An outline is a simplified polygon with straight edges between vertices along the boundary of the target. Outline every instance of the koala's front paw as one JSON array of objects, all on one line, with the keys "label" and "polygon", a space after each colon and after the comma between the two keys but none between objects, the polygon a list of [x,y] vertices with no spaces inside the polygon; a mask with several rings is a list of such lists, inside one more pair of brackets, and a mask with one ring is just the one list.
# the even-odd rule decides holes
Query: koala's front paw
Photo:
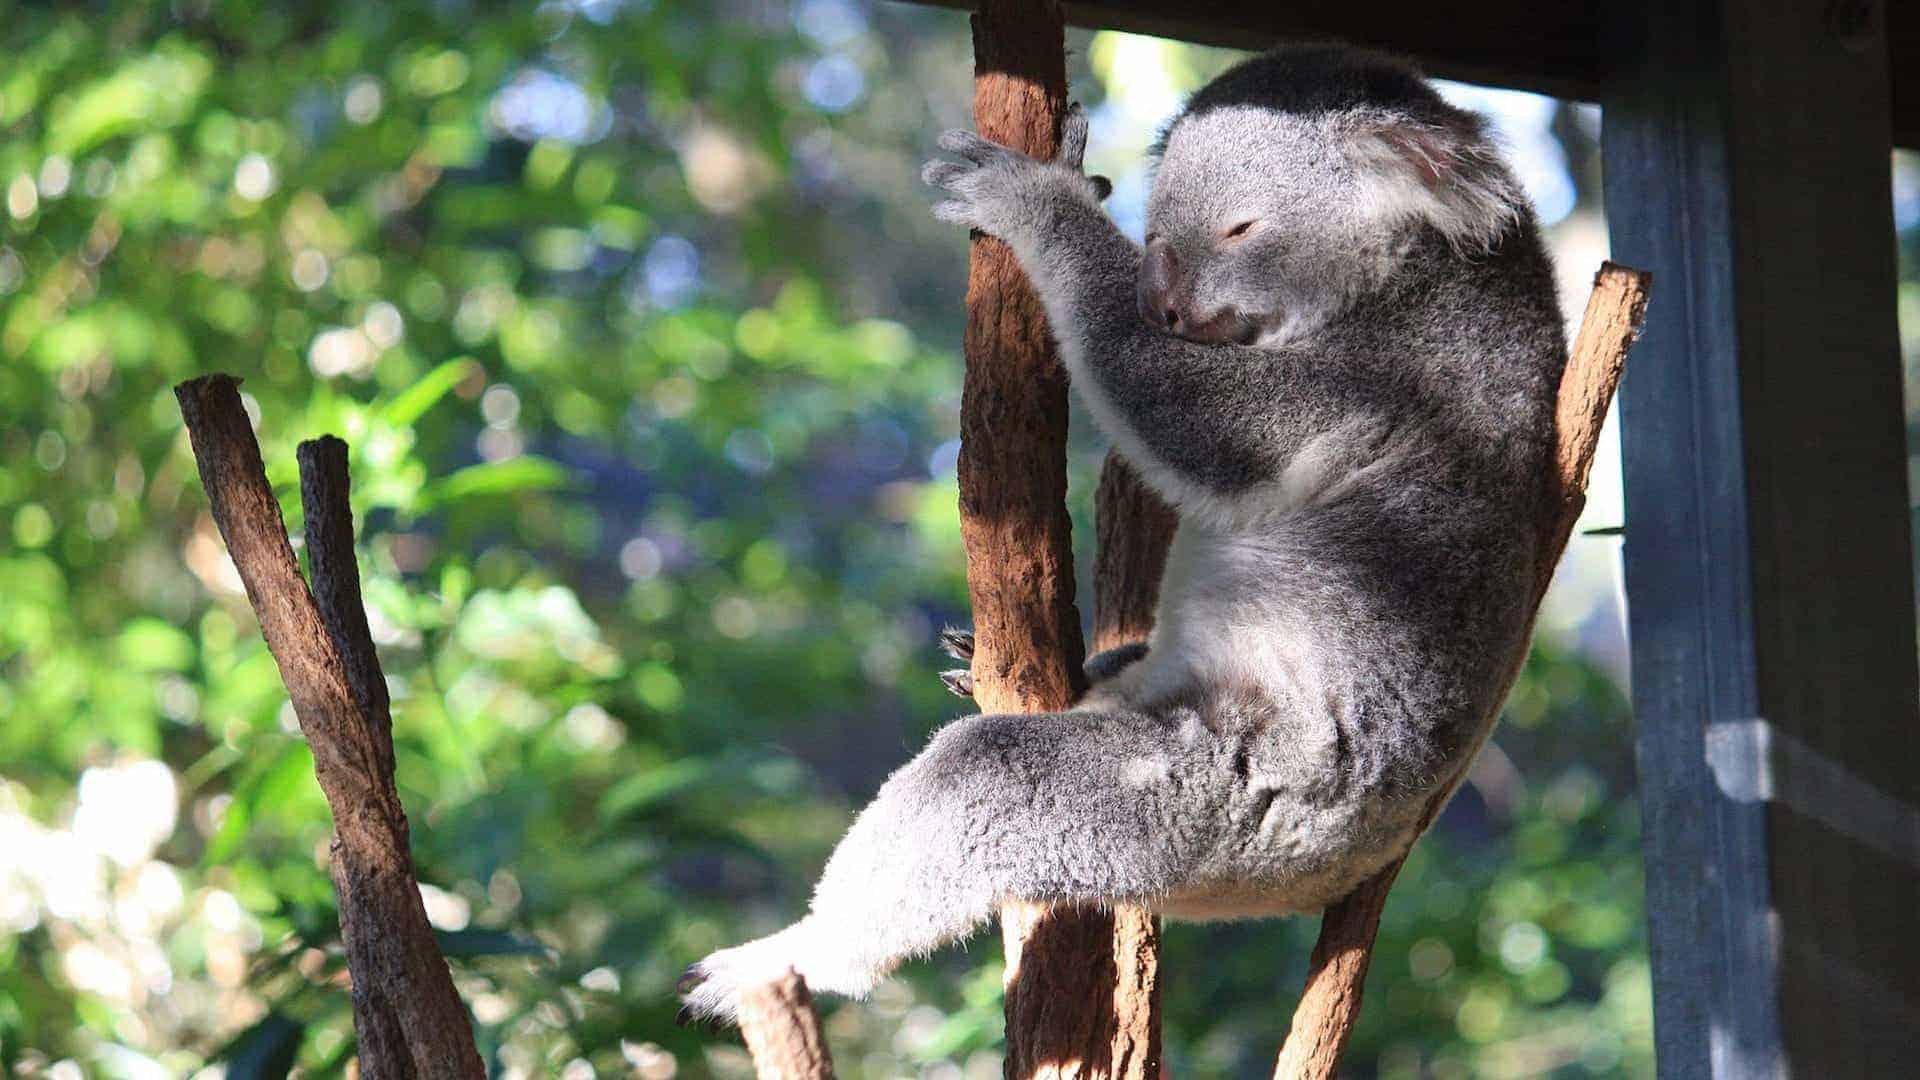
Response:
[{"label": "koala's front paw", "polygon": [[1042,162],[965,130],[948,130],[938,139],[939,148],[963,160],[932,159],[923,169],[923,181],[951,195],[932,209],[937,218],[986,232],[1011,242],[1031,234],[1041,223],[1054,199],[1090,197],[1097,204],[1112,187],[1101,178],[1086,178],[1078,172],[1087,140],[1087,121],[1083,110],[1075,103],[1064,117],[1060,149],[1052,162]]},{"label": "koala's front paw", "polygon": [[1034,213],[1031,205],[1035,176],[1043,167],[1040,162],[967,131],[953,130],[944,133],[937,142],[941,149],[960,156],[964,161],[932,160],[923,168],[923,178],[928,184],[942,189],[950,197],[932,207],[935,218],[1011,240],[1032,226]]}]

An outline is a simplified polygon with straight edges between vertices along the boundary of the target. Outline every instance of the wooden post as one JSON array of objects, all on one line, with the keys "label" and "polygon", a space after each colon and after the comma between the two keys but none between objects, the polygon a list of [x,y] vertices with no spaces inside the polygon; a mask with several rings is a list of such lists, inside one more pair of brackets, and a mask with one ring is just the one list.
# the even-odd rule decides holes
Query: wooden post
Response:
[{"label": "wooden post", "polygon": [[[1109,910],[1048,908],[1025,904],[1002,914],[1008,956],[1006,1076],[1023,1078],[1065,1076],[1119,1080],[1158,1080],[1162,1066],[1158,920],[1142,906],[1121,904]],[[1173,510],[1157,497],[1117,453],[1108,453],[1096,495],[1095,652],[1144,641],[1152,629],[1168,548],[1178,522]]]},{"label": "wooden post", "polygon": [[1785,0],[1614,5],[1622,61],[1603,102],[1606,199],[1613,252],[1659,274],[1664,286],[1620,407],[1628,516],[1625,557],[1659,1070],[1668,1078],[1909,1074],[1920,1012],[1920,784],[1913,576],[1891,221],[1888,6],[1877,0],[1824,4]]},{"label": "wooden post", "polygon": [[[1010,248],[997,239],[977,233],[971,238],[958,485],[975,639],[972,666],[974,696],[985,713],[1057,711],[1069,707],[1085,688],[1080,663],[1085,650],[1074,595],[1070,521],[1066,508],[1067,379],[1051,343],[1042,307]],[[973,19],[977,64],[974,114],[981,135],[1044,160],[1055,154],[1065,105],[1063,26],[1058,3],[992,0]]]},{"label": "wooden post", "polygon": [[299,459],[314,588],[302,578],[233,376],[210,374],[174,388],[211,507],[314,755],[317,779],[329,803],[335,827],[331,861],[351,979],[360,1073],[374,1079],[484,1077],[467,1016],[426,917],[408,844],[408,825],[395,785],[386,691],[360,600],[354,553],[345,444],[329,436],[301,445]]}]

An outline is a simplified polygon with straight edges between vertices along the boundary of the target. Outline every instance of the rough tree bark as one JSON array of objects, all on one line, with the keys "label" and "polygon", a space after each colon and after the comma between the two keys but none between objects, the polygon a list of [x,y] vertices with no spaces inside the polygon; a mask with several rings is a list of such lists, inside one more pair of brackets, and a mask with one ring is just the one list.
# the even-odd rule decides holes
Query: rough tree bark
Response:
[{"label": "rough tree bark", "polygon": [[[1095,615],[1093,653],[1147,640],[1153,627],[1168,550],[1178,523],[1175,511],[1150,490],[1117,451],[1107,454],[1096,496]],[[1109,1039],[1105,1075],[1113,1080],[1159,1080],[1162,1066],[1160,987],[1158,978],[1159,922],[1147,909],[1134,905],[1117,905],[1106,919],[1111,922],[1111,973],[1106,984],[1092,988],[1092,1002],[1111,1002],[1111,1012],[1097,1017],[1089,1036]]]},{"label": "rough tree bark", "polygon": [[331,861],[351,977],[360,1073],[368,1078],[475,1078],[485,1076],[466,1012],[427,921],[410,855],[407,820],[395,787],[387,694],[362,607],[353,543],[345,444],[330,436],[301,445],[299,459],[314,589],[302,578],[234,376],[209,374],[174,388],[212,510],[314,755],[316,773],[336,826]]},{"label": "rough tree bark", "polygon": [[833,1080],[833,1066],[809,992],[803,979],[791,970],[780,979],[747,992],[741,999],[740,1027],[760,1080]]},{"label": "rough tree bark", "polygon": [[[1066,378],[1052,345],[1041,305],[1009,249],[997,239],[975,234],[971,243],[959,486],[975,637],[972,671],[975,698],[985,712],[1042,712],[1066,709],[1085,689],[1081,662],[1085,654],[1074,597],[1070,526],[1065,506]],[[1002,927],[1007,959],[1005,1075],[1012,1078],[1150,1076],[1158,1075],[1156,926],[1139,910],[1111,912],[1018,903],[1002,908]],[[972,21],[976,63],[974,118],[978,133],[1043,160],[1056,153],[1066,98],[1063,13],[1054,0],[984,0]],[[1153,562],[1152,552],[1135,552],[1122,561]],[[1124,618],[1140,623],[1138,612],[1127,607]]]},{"label": "rough tree bark", "polygon": [[[1649,296],[1652,275],[1608,262],[1600,268],[1559,389],[1556,423],[1557,450],[1552,481],[1555,498],[1542,510],[1548,517],[1531,587],[1535,615],[1586,500],[1586,487],[1604,418],[1618,384],[1629,349],[1639,334]],[[1325,912],[1319,938],[1312,954],[1308,979],[1275,1068],[1275,1080],[1322,1080],[1333,1076],[1358,1016],[1377,928],[1389,891],[1404,862],[1404,855]],[[1421,823],[1422,831],[1433,822],[1466,775],[1464,769],[1429,803]],[[1529,651],[1522,647],[1513,659],[1506,680],[1510,690]]]},{"label": "rough tree bark", "polygon": [[[1067,379],[1053,348],[1041,304],[1005,243],[978,232],[971,238],[958,485],[975,641],[972,663],[975,698],[986,713],[1058,711],[1069,706],[1085,689],[1081,665],[1084,647],[1074,596],[1070,522],[1066,508]],[[1026,0],[987,0],[973,20],[976,67],[974,119],[981,135],[1042,159],[1055,154],[1065,108],[1064,25],[1058,3]]]},{"label": "rough tree bark", "polygon": [[[1070,523],[1066,508],[1067,379],[1053,348],[1041,304],[1005,244],[977,233],[971,239],[959,486],[974,627],[973,696],[985,712],[1031,712],[1064,710],[1084,692],[1083,643],[1075,602]],[[1157,922],[1145,910],[1124,905],[1112,911],[1012,904],[1001,911],[1007,962],[1005,1075],[1016,1078],[1091,1077],[1158,1080],[1160,1065]],[[980,134],[1038,157],[1053,156],[1066,103],[1063,15],[1058,3],[987,0],[972,21],[976,54],[975,123]],[[1098,494],[1096,651],[1147,638],[1175,518],[1117,456],[1109,456]],[[766,1011],[743,1013],[741,1025],[750,1047],[779,1037],[773,1032],[816,1023],[804,998],[768,998]],[[762,1078],[796,1075],[762,1063]]]}]

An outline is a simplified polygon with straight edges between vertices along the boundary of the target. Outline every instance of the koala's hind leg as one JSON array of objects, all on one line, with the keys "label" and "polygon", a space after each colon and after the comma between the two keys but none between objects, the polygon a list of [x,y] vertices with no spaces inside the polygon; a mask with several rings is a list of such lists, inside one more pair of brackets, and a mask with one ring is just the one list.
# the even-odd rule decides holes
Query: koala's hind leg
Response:
[{"label": "koala's hind leg", "polygon": [[905,959],[972,933],[1007,898],[1084,903],[1146,898],[1173,893],[1211,845],[1223,817],[1202,778],[1224,771],[1203,732],[1184,731],[1137,713],[1076,711],[1069,713],[971,717],[943,729],[922,753],[891,777],[832,854],[805,919],[770,937],[716,953],[690,968],[682,986],[691,1015],[732,1020],[741,991],[793,967],[818,991],[861,996]]}]

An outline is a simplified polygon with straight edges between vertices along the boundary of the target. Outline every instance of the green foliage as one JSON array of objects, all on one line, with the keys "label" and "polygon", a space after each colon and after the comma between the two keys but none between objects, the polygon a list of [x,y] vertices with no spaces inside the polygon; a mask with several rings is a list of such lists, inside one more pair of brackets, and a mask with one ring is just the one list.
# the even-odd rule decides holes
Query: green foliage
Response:
[{"label": "green foliage", "polygon": [[[298,536],[293,444],[328,430],[350,441],[367,599],[393,692],[400,784],[432,913],[489,1061],[506,1074],[738,1074],[738,1047],[672,1026],[672,980],[690,958],[790,919],[852,808],[955,707],[934,678],[933,630],[966,618],[950,460],[958,406],[959,241],[929,223],[914,175],[931,131],[963,120],[968,73],[964,18],[892,5],[606,2],[505,6],[348,3],[0,6],[0,498],[0,1072],[31,1073],[66,1058],[99,1075],[177,1075],[222,1061],[231,1077],[341,1071],[353,1048],[325,851],[328,817],[276,675],[209,517],[168,387],[206,369],[242,374],[270,471]],[[1637,846],[1619,695],[1579,659],[1554,651],[1530,666],[1504,747],[1528,777],[1495,812],[1471,791],[1409,868],[1391,908],[1356,1058],[1385,1075],[1644,1071],[1649,1058]],[[1264,1075],[1305,961],[1310,925],[1176,929],[1167,948],[1169,1054],[1182,1073]],[[986,944],[913,969],[866,1005],[834,1008],[828,1031],[848,1076],[992,1071],[1000,1024],[996,949]],[[1220,56],[1177,49],[1166,66],[1190,84]],[[1075,450],[1076,498],[1083,510],[1097,448]],[[1095,100],[1113,71],[1079,72]]]}]

